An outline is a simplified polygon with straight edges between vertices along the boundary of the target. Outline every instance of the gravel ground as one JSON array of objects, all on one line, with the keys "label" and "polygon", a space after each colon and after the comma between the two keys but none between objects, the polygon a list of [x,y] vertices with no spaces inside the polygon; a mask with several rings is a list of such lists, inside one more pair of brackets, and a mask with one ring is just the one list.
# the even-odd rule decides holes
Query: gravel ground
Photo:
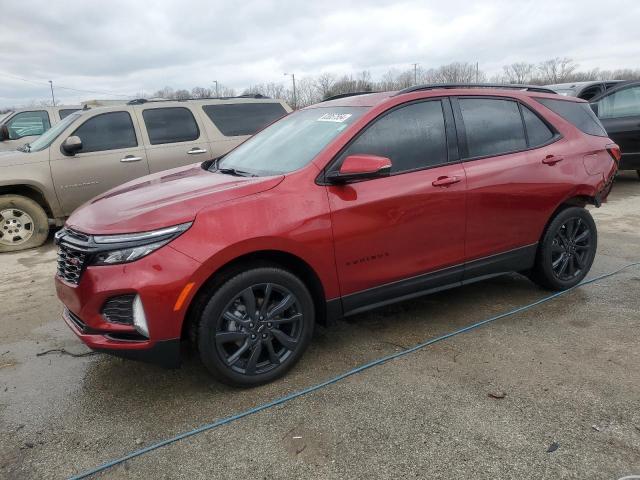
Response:
[{"label": "gravel ground", "polygon": [[[96,476],[102,478],[336,478],[544,478],[615,479],[640,472],[640,266],[579,289],[553,301],[376,367],[306,396],[144,455]],[[55,297],[53,281],[55,251],[51,243],[38,250],[1,256],[2,337],[0,341],[0,479],[65,478],[149,444],[315,384],[371,360],[543,297],[546,293],[516,274],[399,304],[346,320],[329,329],[318,329],[309,352],[287,378],[253,390],[235,390],[213,382],[196,358],[188,358],[182,369],[173,371],[102,355],[75,357],[54,352],[38,356],[49,349],[64,349],[73,353],[88,352],[60,319],[62,307]],[[640,261],[640,184],[634,174],[619,177],[609,202],[594,212],[600,233],[599,251],[590,278],[633,261]]]}]

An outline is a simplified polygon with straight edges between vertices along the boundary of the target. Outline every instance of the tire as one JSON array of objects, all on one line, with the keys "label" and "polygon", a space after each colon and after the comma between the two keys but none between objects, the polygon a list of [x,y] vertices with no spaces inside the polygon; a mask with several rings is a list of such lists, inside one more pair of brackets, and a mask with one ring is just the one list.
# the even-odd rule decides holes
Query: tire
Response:
[{"label": "tire", "polygon": [[636,172],[640,180],[640,170],[636,170]]},{"label": "tire", "polygon": [[[315,320],[314,302],[308,289],[300,279],[291,273],[278,267],[262,267],[245,271],[231,278],[214,291],[201,314],[197,332],[197,343],[202,361],[216,379],[231,386],[252,387],[270,382],[282,376],[295,365],[306,349],[312,337]],[[251,316],[246,306],[254,304],[255,314]],[[268,298],[267,305],[263,303]]]},{"label": "tire", "polygon": [[578,207],[569,207],[557,213],[548,226],[539,245],[535,263],[532,273],[531,279],[544,288],[552,290],[565,290],[573,287],[582,281],[589,271],[594,260],[597,248],[597,229],[593,218],[586,209]]},{"label": "tire", "polygon": [[49,231],[48,217],[43,208],[36,202],[29,198],[17,195],[0,195],[0,253],[24,250],[41,246],[46,241]]}]

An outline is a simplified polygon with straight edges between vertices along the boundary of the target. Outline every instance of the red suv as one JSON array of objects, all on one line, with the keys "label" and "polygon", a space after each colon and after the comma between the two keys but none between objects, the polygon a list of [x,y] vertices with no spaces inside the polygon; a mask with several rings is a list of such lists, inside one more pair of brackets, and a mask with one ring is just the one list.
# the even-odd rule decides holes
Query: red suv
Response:
[{"label": "red suv", "polygon": [[432,85],[391,92],[345,96],[302,109],[274,123],[221,158],[144,177],[110,191],[79,208],[56,235],[59,251],[56,285],[68,325],[90,348],[129,358],[151,360],[169,367],[179,365],[180,339],[192,339],[208,369],[222,382],[249,387],[279,378],[298,361],[311,340],[314,324],[512,271],[523,273],[545,288],[563,290],[578,284],[589,271],[596,253],[597,231],[586,204],[599,206],[609,192],[620,155],[586,102],[534,87],[488,88]]}]

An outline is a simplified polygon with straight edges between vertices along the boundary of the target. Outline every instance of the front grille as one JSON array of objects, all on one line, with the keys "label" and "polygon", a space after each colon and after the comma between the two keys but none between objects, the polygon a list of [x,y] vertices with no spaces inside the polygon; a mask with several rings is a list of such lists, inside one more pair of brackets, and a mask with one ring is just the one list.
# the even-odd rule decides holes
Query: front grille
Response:
[{"label": "front grille", "polygon": [[102,315],[108,322],[133,325],[133,302],[135,298],[135,294],[129,294],[110,298],[106,301],[102,308]]},{"label": "front grille", "polygon": [[59,277],[72,284],[78,284],[83,271],[86,265],[87,257],[86,252],[72,248],[68,244],[59,244],[57,263],[58,262],[57,274]]}]

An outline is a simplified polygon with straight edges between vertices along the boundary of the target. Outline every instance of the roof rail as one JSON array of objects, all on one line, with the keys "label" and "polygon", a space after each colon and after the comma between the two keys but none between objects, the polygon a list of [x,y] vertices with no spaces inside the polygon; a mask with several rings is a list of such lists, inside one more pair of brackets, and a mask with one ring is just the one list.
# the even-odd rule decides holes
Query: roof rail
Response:
[{"label": "roof rail", "polygon": [[470,88],[484,88],[507,89],[521,90],[542,93],[549,93],[554,94],[558,93],[551,89],[539,86],[531,85],[507,84],[472,83],[462,84],[464,83],[442,83],[440,84],[431,84],[419,85],[406,88],[397,92],[395,96],[417,91],[439,89]]},{"label": "roof rail", "polygon": [[259,94],[243,94],[243,95],[224,97],[206,97],[192,98],[192,97],[181,99],[152,99],[152,100],[141,98],[130,100],[126,105],[139,105],[147,103],[160,102],[177,101],[200,100],[224,100],[245,98],[260,99],[270,99],[270,97]]},{"label": "roof rail", "polygon": [[379,92],[369,91],[361,91],[357,92],[353,92],[334,95],[323,100],[322,101],[321,103],[342,98],[346,98],[347,97],[363,95],[368,94],[377,93]]}]

